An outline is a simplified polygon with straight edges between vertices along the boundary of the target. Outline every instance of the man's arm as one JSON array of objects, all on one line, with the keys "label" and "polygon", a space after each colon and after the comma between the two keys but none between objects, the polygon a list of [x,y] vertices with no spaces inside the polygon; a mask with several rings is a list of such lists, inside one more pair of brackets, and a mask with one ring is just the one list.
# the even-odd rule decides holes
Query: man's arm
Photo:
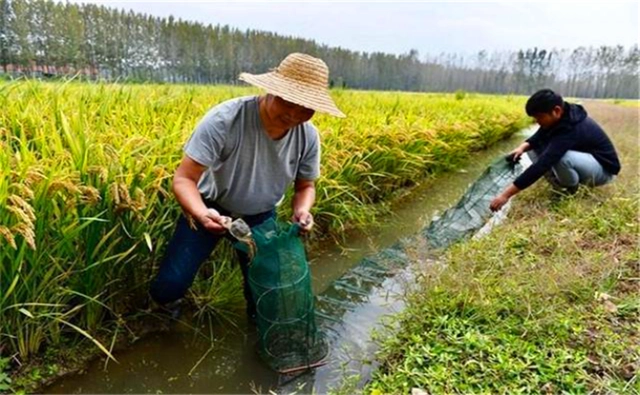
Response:
[{"label": "man's arm", "polygon": [[497,211],[501,209],[508,201],[511,197],[515,195],[521,191],[515,184],[512,184],[504,190],[501,194],[497,196],[491,201],[490,206],[491,211]]},{"label": "man's arm", "polygon": [[[496,211],[500,209],[511,197],[521,191],[516,185],[512,184],[507,188],[499,195],[494,198],[490,204],[491,211]],[[522,155],[526,152],[532,149],[531,145],[527,140],[519,146],[510,153],[514,162],[517,162]]]},{"label": "man's arm", "polygon": [[221,224],[222,218],[215,209],[207,208],[203,201],[197,186],[199,180],[206,167],[202,165],[185,155],[175,173],[172,186],[173,191],[179,203],[185,212],[190,215],[207,229],[213,232],[219,233],[226,230]]},{"label": "man's arm", "polygon": [[565,134],[553,140],[540,156],[537,161],[528,168],[508,187],[499,195],[492,200],[490,207],[492,211],[498,211],[511,197],[530,186],[551,169],[574,144],[574,137],[570,134]]},{"label": "man's arm", "polygon": [[292,202],[293,216],[292,221],[300,224],[303,232],[307,232],[311,230],[314,224],[313,217],[310,212],[311,209],[315,201],[315,185],[313,180],[296,179],[294,186],[295,191]]}]

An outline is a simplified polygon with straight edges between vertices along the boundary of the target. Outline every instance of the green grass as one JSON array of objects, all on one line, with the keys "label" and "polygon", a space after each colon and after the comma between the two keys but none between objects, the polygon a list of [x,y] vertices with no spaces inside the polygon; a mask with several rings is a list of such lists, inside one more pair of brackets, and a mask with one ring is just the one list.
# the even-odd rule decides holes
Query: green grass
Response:
[{"label": "green grass", "polygon": [[518,197],[509,219],[484,238],[458,244],[446,252],[446,269],[432,273],[423,273],[420,291],[408,296],[408,308],[393,320],[389,329],[377,336],[382,348],[376,358],[381,364],[364,392],[372,394],[409,394],[412,388],[420,388],[432,393],[576,393],[640,393],[640,332],[640,255],[638,251],[640,192],[638,185],[638,115],[631,110],[594,105],[594,114],[612,136],[622,156],[623,172],[612,185],[592,190],[583,189],[574,197],[557,197],[541,182]]}]

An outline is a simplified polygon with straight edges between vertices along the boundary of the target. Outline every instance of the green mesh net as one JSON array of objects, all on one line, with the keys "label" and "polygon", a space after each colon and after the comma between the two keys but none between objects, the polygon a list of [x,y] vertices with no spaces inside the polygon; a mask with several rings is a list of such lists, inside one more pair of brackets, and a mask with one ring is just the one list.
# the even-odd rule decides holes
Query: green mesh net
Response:
[{"label": "green mesh net", "polygon": [[456,205],[445,211],[439,218],[435,218],[427,228],[423,230],[423,234],[432,246],[438,248],[446,247],[452,243],[471,235],[484,226],[491,214],[489,207],[491,200],[512,182],[523,171],[523,166],[514,162],[508,157],[495,160],[468,189]]},{"label": "green mesh net", "polygon": [[[314,300],[309,269],[304,246],[299,237],[299,226],[280,223],[273,220],[269,220],[251,229],[255,253],[248,271],[248,279],[257,310],[256,320],[259,336],[258,352],[265,362],[273,369],[280,372],[286,372],[311,367],[320,363],[327,354],[327,346],[318,332],[315,321]],[[237,247],[246,250],[246,245]]]}]

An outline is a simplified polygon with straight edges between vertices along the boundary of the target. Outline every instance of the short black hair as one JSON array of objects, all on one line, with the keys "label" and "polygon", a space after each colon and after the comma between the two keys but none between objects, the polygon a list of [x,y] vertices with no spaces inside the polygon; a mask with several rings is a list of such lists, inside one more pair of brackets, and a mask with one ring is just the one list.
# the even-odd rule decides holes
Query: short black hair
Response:
[{"label": "short black hair", "polygon": [[558,95],[553,91],[549,89],[542,89],[533,94],[527,101],[525,109],[528,116],[533,116],[537,114],[544,113],[548,113],[552,111],[555,106],[563,107],[564,102],[562,96]]}]

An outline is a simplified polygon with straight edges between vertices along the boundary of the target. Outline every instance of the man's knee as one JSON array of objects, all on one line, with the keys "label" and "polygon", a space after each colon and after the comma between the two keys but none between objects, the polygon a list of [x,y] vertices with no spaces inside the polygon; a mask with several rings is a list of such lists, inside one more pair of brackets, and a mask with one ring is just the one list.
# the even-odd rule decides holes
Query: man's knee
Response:
[{"label": "man's knee", "polygon": [[570,150],[564,154],[556,164],[554,167],[567,168],[572,168],[574,167],[573,154]]},{"label": "man's knee", "polygon": [[573,151],[567,151],[553,167],[553,172],[559,185],[563,187],[574,187],[580,183],[580,175],[576,168],[576,164],[577,162],[575,157],[576,153]]}]

